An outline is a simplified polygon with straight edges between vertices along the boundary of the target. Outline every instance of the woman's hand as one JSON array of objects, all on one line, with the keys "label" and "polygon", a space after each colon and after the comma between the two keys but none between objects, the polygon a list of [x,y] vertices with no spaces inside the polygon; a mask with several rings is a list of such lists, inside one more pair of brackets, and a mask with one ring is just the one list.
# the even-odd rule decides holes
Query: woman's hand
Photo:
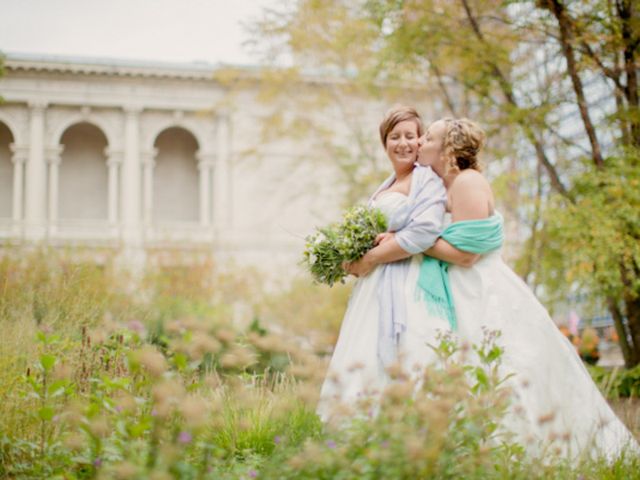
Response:
[{"label": "woman's hand", "polygon": [[377,235],[376,239],[374,241],[374,245],[380,245],[385,243],[388,241],[392,240],[395,236],[395,232],[384,232],[382,233]]},{"label": "woman's hand", "polygon": [[363,277],[367,275],[372,271],[376,264],[372,260],[371,255],[367,253],[360,259],[356,261],[352,262],[344,262],[341,267],[348,273],[357,277]]}]

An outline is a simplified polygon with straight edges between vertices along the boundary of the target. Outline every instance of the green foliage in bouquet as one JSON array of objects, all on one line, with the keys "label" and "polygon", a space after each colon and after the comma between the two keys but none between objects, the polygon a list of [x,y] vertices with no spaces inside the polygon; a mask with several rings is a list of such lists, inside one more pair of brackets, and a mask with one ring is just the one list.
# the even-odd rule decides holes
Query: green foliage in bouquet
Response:
[{"label": "green foliage in bouquet", "polygon": [[307,237],[303,261],[316,282],[331,286],[338,281],[343,282],[346,274],[342,267],[342,263],[355,261],[361,258],[373,246],[376,236],[387,229],[386,219],[380,210],[358,205],[346,211],[340,223],[334,223],[322,228],[318,228],[316,233]]}]

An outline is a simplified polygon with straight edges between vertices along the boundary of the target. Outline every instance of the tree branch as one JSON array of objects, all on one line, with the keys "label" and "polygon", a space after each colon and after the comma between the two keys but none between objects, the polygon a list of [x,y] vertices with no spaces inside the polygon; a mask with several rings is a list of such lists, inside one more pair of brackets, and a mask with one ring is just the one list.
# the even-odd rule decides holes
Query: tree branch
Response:
[{"label": "tree branch", "polygon": [[624,59],[624,67],[626,74],[626,84],[625,95],[629,106],[633,114],[630,122],[631,126],[632,145],[640,148],[640,122],[638,109],[639,104],[637,68],[635,57],[640,39],[640,35],[634,38],[634,29],[632,25],[633,15],[632,9],[634,4],[629,0],[616,0],[616,9],[621,22],[624,47],[623,57]]},{"label": "tree branch", "polygon": [[[541,142],[536,138],[534,133],[530,126],[523,119],[518,121],[518,123],[524,131],[526,137],[534,147],[538,161],[543,165],[549,176],[553,189],[572,202],[572,197],[561,180],[557,171],[549,159]],[[487,61],[508,103],[512,106],[518,109],[520,108],[515,98],[512,87],[510,83],[497,64],[488,58]],[[460,0],[465,10],[467,17],[478,40],[486,45],[486,42],[476,18],[474,16],[469,5],[468,0]]]},{"label": "tree branch", "polygon": [[439,87],[445,99],[448,108],[453,116],[456,117],[458,116],[457,111],[455,104],[445,83],[444,84],[443,76],[436,63],[429,59],[429,67],[433,72],[436,78]]},{"label": "tree branch", "polygon": [[588,107],[584,93],[583,85],[579,75],[578,68],[572,43],[573,39],[573,32],[572,23],[563,4],[558,0],[546,0],[542,7],[551,11],[558,22],[560,33],[561,46],[567,63],[567,67],[573,86],[576,96],[580,113],[587,136],[591,145],[591,152],[593,161],[597,168],[604,168],[604,162],[594,126],[591,120]]}]

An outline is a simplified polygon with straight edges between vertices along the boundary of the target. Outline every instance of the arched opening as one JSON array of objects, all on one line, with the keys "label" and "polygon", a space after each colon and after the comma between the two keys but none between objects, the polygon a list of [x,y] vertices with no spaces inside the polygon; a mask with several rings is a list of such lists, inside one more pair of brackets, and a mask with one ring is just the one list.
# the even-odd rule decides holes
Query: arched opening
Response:
[{"label": "arched opening", "polygon": [[12,153],[10,149],[10,145],[14,140],[13,136],[10,130],[4,123],[0,122],[0,218],[11,218],[13,206],[13,172]]},{"label": "arched opening", "polygon": [[90,219],[107,220],[108,172],[106,162],[105,149],[108,143],[105,135],[99,128],[91,124],[84,122],[70,126],[63,134],[60,142],[64,147],[62,155],[59,173],[58,206],[58,217],[62,220],[85,220]]},{"label": "arched opening", "polygon": [[198,220],[199,211],[198,174],[196,155],[198,144],[194,136],[187,130],[177,127],[172,127],[161,132],[157,137],[154,144],[157,152],[153,183],[153,218],[155,222],[194,222]]}]

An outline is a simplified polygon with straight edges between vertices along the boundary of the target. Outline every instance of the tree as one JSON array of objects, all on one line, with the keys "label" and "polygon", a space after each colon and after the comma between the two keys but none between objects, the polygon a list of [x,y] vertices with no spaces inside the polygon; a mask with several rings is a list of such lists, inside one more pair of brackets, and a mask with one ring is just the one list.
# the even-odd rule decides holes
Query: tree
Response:
[{"label": "tree", "polygon": [[335,73],[360,88],[362,94],[384,91],[386,85],[405,86],[439,96],[443,113],[478,118],[489,130],[494,155],[503,157],[503,174],[498,181],[519,219],[530,225],[529,238],[520,263],[529,282],[564,295],[578,287],[607,306],[614,320],[627,366],[640,364],[640,217],[640,200],[636,194],[640,167],[640,115],[637,70],[640,42],[640,12],[633,0],[503,0],[378,0],[358,1],[336,0],[300,0],[291,8],[266,16],[256,27],[257,38],[271,41],[273,58],[285,58],[293,68]]}]

